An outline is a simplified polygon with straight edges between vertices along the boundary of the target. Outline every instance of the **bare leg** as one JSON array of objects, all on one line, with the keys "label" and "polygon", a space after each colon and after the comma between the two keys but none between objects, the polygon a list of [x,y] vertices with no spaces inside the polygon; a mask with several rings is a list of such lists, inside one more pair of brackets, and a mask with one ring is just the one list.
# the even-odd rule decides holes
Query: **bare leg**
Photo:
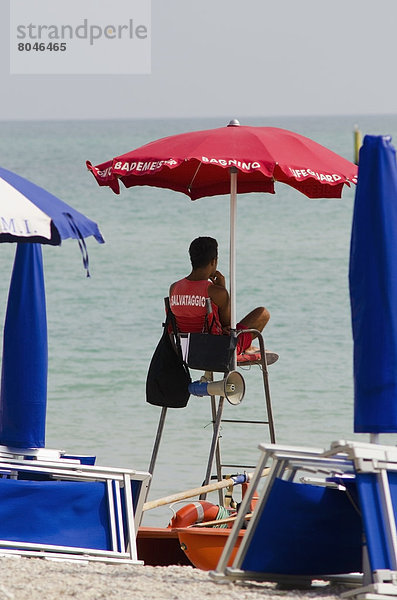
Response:
[{"label": "bare leg", "polygon": [[[263,330],[270,318],[270,314],[268,310],[264,307],[258,307],[252,311],[245,317],[239,323],[248,329],[257,329],[260,333]],[[267,365],[272,364],[277,361],[279,357],[276,353],[266,350],[266,359]],[[260,349],[252,345],[243,351],[246,354],[256,354]],[[258,337],[257,335],[253,334],[253,338]]]},{"label": "bare leg", "polygon": [[[270,318],[270,314],[268,310],[264,307],[257,307],[247,315],[239,322],[244,328],[249,329],[257,329],[260,333],[263,330]],[[243,351],[247,354],[256,354],[260,349],[252,345]],[[252,334],[254,339],[258,335]]]},{"label": "bare leg", "polygon": [[263,330],[270,318],[270,314],[268,310],[264,307],[257,307],[242,319],[240,322],[245,328],[250,329],[256,329],[261,332]]}]

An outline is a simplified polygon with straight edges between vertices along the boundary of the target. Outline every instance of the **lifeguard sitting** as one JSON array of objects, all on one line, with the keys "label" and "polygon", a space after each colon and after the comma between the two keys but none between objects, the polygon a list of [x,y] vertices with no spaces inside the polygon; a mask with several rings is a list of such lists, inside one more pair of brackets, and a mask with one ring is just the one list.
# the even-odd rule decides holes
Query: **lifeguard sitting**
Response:
[{"label": "lifeguard sitting", "polygon": [[[208,332],[215,335],[228,334],[230,330],[231,311],[229,294],[225,286],[225,277],[217,270],[218,258],[218,242],[212,237],[198,237],[190,243],[189,252],[192,269],[188,276],[172,284],[169,291],[170,307],[175,317],[178,329],[181,333]],[[270,317],[269,311],[264,307],[257,307],[237,323],[236,330],[255,329],[262,332]],[[248,332],[243,332],[238,337],[237,354],[254,354],[258,352],[258,348],[253,348],[252,343],[255,334]],[[208,315],[207,304],[208,297],[211,301],[212,313]],[[278,356],[274,355],[276,361]]]}]

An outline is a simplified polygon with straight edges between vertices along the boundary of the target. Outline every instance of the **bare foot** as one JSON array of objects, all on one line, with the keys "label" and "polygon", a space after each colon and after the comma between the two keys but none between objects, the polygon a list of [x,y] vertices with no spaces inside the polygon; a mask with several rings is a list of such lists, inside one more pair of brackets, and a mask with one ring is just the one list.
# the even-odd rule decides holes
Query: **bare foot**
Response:
[{"label": "bare foot", "polygon": [[259,347],[251,346],[250,347],[243,351],[243,353],[250,355],[252,354],[256,354],[260,352],[260,348]]}]

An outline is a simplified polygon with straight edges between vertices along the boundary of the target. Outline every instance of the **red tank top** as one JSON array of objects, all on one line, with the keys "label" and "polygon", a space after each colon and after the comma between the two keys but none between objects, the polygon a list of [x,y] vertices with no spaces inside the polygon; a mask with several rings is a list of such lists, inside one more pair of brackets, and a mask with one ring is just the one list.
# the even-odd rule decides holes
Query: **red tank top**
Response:
[{"label": "red tank top", "polygon": [[[185,278],[175,283],[170,298],[170,306],[172,311],[175,316],[178,328],[181,333],[203,332],[205,325],[205,321],[207,312],[206,303],[206,299],[209,298],[208,291],[208,287],[212,283],[208,280],[191,281]],[[210,329],[211,334],[222,334],[222,327],[219,320],[218,306],[212,302],[212,315],[209,315],[209,327],[214,320],[214,323]]]}]

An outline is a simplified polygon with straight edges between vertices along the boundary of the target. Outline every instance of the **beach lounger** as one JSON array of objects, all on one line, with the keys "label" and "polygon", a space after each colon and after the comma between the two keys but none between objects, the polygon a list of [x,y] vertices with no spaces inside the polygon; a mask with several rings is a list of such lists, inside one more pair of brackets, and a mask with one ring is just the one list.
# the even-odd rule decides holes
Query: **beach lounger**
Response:
[{"label": "beach lounger", "polygon": [[[362,523],[357,507],[346,490],[345,481],[351,482],[354,476],[352,462],[342,455],[324,458],[322,449],[300,448],[270,444],[260,444],[261,455],[250,488],[243,500],[239,516],[232,530],[216,570],[210,574],[216,579],[260,580],[273,581],[295,585],[308,585],[315,579],[327,579],[344,574],[343,581],[361,581],[362,561]],[[272,462],[271,471],[263,488],[239,550],[231,567],[227,567],[229,557],[250,502],[252,493],[259,483],[260,475],[268,461]]]},{"label": "beach lounger", "polygon": [[125,562],[139,564],[136,547],[136,533],[140,520],[150,478],[148,473],[131,470],[97,466],[85,463],[87,458],[69,455],[65,459],[60,452],[44,449],[29,451],[0,447],[0,554],[10,554],[82,560],[96,560],[108,562]]},{"label": "beach lounger", "polygon": [[355,477],[365,536],[364,556],[365,560],[364,586],[345,593],[345,597],[356,597],[362,599],[384,598],[397,596],[397,543],[396,520],[397,498],[397,447],[370,443],[339,441],[333,443],[330,450],[327,454],[343,453],[354,465]]},{"label": "beach lounger", "polygon": [[[308,583],[315,579],[362,583],[362,586],[345,592],[344,596],[367,600],[397,597],[397,542],[396,519],[397,497],[397,448],[393,446],[343,440],[332,443],[329,450],[324,450],[260,444],[261,456],[254,475],[252,489],[259,481],[260,473],[268,461],[272,459],[272,468],[232,567],[226,567],[230,553],[243,522],[252,492],[247,494],[240,509],[241,513],[235,523],[216,570],[210,574],[214,578],[251,579],[287,582],[292,585]],[[363,571],[362,578],[355,571]]]}]

